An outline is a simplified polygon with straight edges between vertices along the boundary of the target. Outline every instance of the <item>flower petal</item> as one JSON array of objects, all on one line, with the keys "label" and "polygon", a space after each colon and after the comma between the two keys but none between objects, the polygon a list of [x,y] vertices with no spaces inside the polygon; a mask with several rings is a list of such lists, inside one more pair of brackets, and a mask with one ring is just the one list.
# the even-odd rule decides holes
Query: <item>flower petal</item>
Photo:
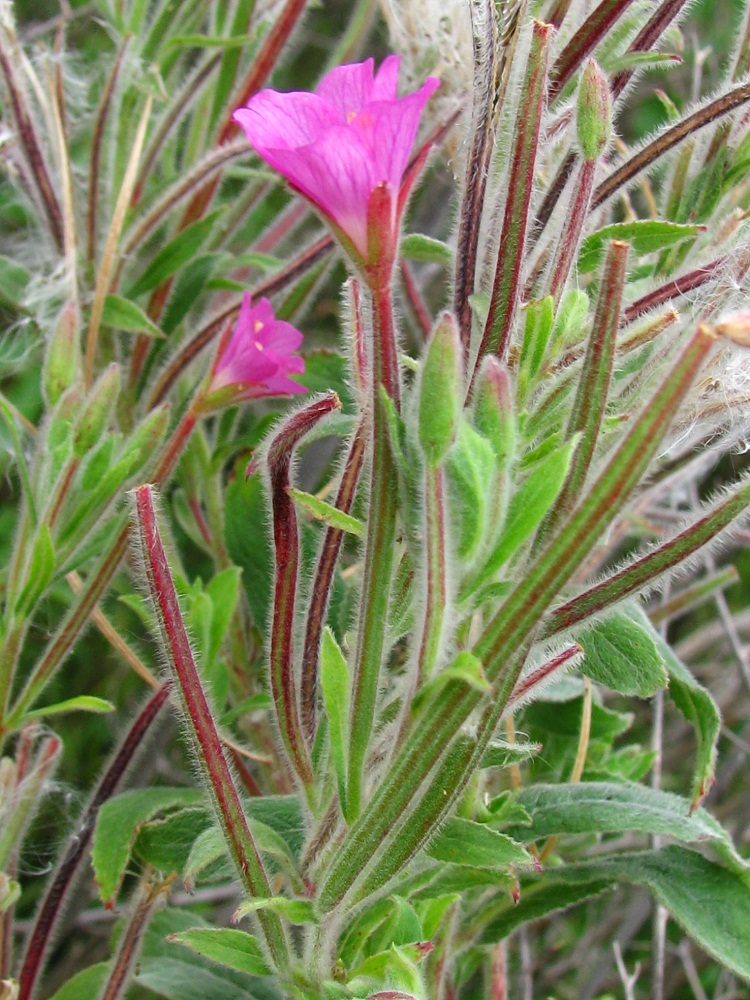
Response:
[{"label": "flower petal", "polygon": [[246,107],[238,109],[233,113],[233,120],[242,127],[249,141],[263,157],[260,148],[292,149],[313,143],[330,127],[343,124],[345,120],[332,105],[324,101],[318,95],[302,92],[280,93],[266,88],[253,96]]},{"label": "flower petal", "polygon": [[348,122],[350,117],[358,113],[364,106],[372,101],[375,82],[373,74],[374,60],[371,58],[363,62],[335,67],[322,78],[316,92],[318,97],[337,110],[341,116],[343,122]]}]

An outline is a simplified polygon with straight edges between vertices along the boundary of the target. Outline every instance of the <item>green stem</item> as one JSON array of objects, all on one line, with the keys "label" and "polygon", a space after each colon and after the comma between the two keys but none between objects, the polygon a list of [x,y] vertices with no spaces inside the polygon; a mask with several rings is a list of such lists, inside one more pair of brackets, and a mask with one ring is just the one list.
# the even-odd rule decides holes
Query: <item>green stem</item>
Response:
[{"label": "green stem", "polygon": [[[492,701],[485,710],[478,729],[476,746],[470,758],[466,750],[455,783],[455,794],[443,796],[447,811],[469,778],[512,693],[540,621],[549,604],[586,557],[593,543],[613,520],[642,477],[676,411],[685,396],[715,338],[710,329],[700,327],[608,465],[563,530],[543,552],[488,625],[474,650],[493,685]],[[447,684],[435,713],[418,728],[333,857],[320,888],[320,907],[324,912],[337,906],[377,856],[387,862],[387,848],[403,853],[407,845],[393,842],[394,831],[404,840],[412,838],[408,821],[399,822],[436,766],[447,753],[460,730],[480,702],[482,694],[457,681]]]},{"label": "green stem", "polygon": [[363,771],[373,726],[382,663],[385,653],[389,599],[395,547],[397,502],[396,471],[390,448],[386,415],[380,396],[381,385],[398,407],[400,394],[395,331],[391,294],[390,272],[374,274],[370,283],[373,323],[372,354],[372,395],[371,480],[368,522],[350,717],[350,753],[348,765],[348,807],[353,818],[360,812],[363,789]]},{"label": "green stem", "polygon": [[426,562],[425,598],[424,615],[417,674],[417,685],[428,679],[437,665],[448,601],[447,582],[445,485],[444,469],[428,464],[425,470],[425,522],[427,557]]}]

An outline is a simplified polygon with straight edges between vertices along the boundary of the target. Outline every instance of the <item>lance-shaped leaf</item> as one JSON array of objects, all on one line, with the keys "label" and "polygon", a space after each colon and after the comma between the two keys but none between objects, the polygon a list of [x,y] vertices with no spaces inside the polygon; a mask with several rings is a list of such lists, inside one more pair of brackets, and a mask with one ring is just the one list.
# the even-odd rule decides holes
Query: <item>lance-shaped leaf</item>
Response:
[{"label": "lance-shaped leaf", "polygon": [[481,941],[486,944],[503,939],[514,929],[528,921],[565,908],[599,893],[623,881],[646,886],[689,935],[712,956],[746,980],[750,980],[750,888],[743,877],[683,847],[671,846],[659,850],[613,856],[547,870],[542,876],[523,878],[520,901],[517,905],[502,900],[481,936]]},{"label": "lance-shaped leaf", "polygon": [[580,668],[581,672],[596,682],[622,694],[646,698],[667,686],[668,680],[663,658],[658,649],[650,632],[626,614],[616,612],[576,635],[585,652]]},{"label": "lance-shaped leaf", "polygon": [[716,819],[703,809],[690,810],[690,804],[686,799],[664,791],[633,783],[586,782],[575,784],[553,785],[541,784],[522,789],[513,800],[531,815],[531,824],[503,827],[509,837],[528,843],[550,836],[587,833],[608,834],[640,833],[666,837],[688,844],[704,844],[711,847],[723,862],[741,874],[747,873],[747,863],[740,857],[727,832]]},{"label": "lance-shaped leaf", "polygon": [[[255,898],[266,898],[271,895],[267,876],[240,802],[191,650],[158,527],[152,489],[147,484],[134,490],[135,512],[135,532],[143,559],[150,594],[157,614],[166,656],[175,675],[193,748],[206,780],[207,789],[226,840],[230,855],[246,892]],[[289,947],[281,920],[273,913],[263,911],[258,918],[273,962],[279,968],[288,968]]]},{"label": "lance-shaped leaf", "polygon": [[326,628],[323,633],[321,656],[321,683],[326,714],[328,718],[331,753],[338,783],[340,801],[343,813],[347,816],[346,801],[346,754],[348,730],[348,717],[350,698],[350,678],[346,660],[330,629]]},{"label": "lance-shaped leaf", "polygon": [[324,417],[341,406],[336,393],[329,393],[301,409],[285,420],[268,445],[266,460],[270,481],[275,559],[276,565],[270,645],[270,680],[279,731],[290,763],[305,786],[312,782],[312,769],[299,715],[296,680],[293,673],[293,640],[295,628],[295,607],[300,561],[299,529],[295,505],[289,491],[291,484],[290,470],[295,448],[302,439]]}]

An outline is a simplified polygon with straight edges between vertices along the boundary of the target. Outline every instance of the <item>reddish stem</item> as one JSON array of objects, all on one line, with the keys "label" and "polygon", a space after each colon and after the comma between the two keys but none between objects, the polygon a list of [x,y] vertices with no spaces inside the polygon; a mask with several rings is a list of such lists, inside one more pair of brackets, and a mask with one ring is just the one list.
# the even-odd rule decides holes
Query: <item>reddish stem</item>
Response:
[{"label": "reddish stem", "polygon": [[288,492],[291,486],[290,470],[295,447],[310,430],[325,416],[341,406],[336,393],[330,393],[298,412],[285,422],[269,447],[267,461],[270,479],[276,571],[275,576],[273,614],[271,630],[270,671],[271,688],[280,734],[291,766],[306,787],[313,783],[312,767],[302,731],[293,667],[293,639],[295,627],[295,606],[300,560],[299,534],[295,504]]},{"label": "reddish stem", "polygon": [[[193,746],[206,779],[206,784],[232,858],[245,890],[252,897],[269,898],[272,894],[266,873],[245,816],[221,743],[193,657],[166,555],[158,529],[152,486],[144,485],[134,489],[135,527],[150,593],[158,618],[164,646],[180,692]],[[260,910],[258,919],[276,968],[287,971],[289,962],[289,949],[281,922],[275,913]]]},{"label": "reddish stem", "polygon": [[19,976],[19,1000],[31,1000],[54,929],[81,861],[90,844],[99,809],[117,790],[143,741],[166,701],[171,688],[171,682],[164,685],[150,698],[133,723],[100,781],[67,847],[47,888],[26,945],[26,949]]}]

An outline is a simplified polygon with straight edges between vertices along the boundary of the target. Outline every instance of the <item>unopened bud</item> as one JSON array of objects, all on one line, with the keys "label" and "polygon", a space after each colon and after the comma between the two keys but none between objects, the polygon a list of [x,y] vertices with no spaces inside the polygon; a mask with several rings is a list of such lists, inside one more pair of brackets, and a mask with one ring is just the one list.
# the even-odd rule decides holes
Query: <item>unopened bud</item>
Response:
[{"label": "unopened bud", "polygon": [[487,355],[483,360],[474,397],[474,426],[490,443],[501,466],[507,464],[508,458],[514,453],[516,430],[509,376],[504,365],[494,355]]},{"label": "unopened bud", "polygon": [[577,116],[577,132],[582,154],[585,160],[596,160],[605,150],[611,137],[612,127],[612,99],[606,75],[594,60],[589,60],[582,74],[578,93]]},{"label": "unopened bud", "polygon": [[79,376],[80,360],[78,329],[78,315],[75,303],[71,302],[64,307],[48,343],[42,373],[42,386],[47,405],[51,408],[56,404],[63,393],[75,383]]},{"label": "unopened bud", "polygon": [[80,458],[97,443],[106,428],[119,396],[121,378],[119,367],[116,363],[111,363],[104,371],[92,388],[74,429],[73,446],[75,456]]},{"label": "unopened bud", "polygon": [[454,319],[450,314],[445,313],[435,328],[428,345],[422,369],[419,393],[418,424],[419,441],[427,461],[434,466],[439,464],[451,446],[456,436],[462,405],[460,357],[461,347]]},{"label": "unopened bud", "polygon": [[[19,883],[12,879],[4,872],[0,871],[0,913],[4,912],[14,905],[20,896],[20,888]],[[2,993],[0,993],[0,998],[2,997]]]},{"label": "unopened bud", "polygon": [[166,432],[169,423],[170,403],[164,403],[146,416],[134,430],[124,449],[124,454],[132,459],[134,467],[139,467],[148,461],[149,457],[155,453]]}]

